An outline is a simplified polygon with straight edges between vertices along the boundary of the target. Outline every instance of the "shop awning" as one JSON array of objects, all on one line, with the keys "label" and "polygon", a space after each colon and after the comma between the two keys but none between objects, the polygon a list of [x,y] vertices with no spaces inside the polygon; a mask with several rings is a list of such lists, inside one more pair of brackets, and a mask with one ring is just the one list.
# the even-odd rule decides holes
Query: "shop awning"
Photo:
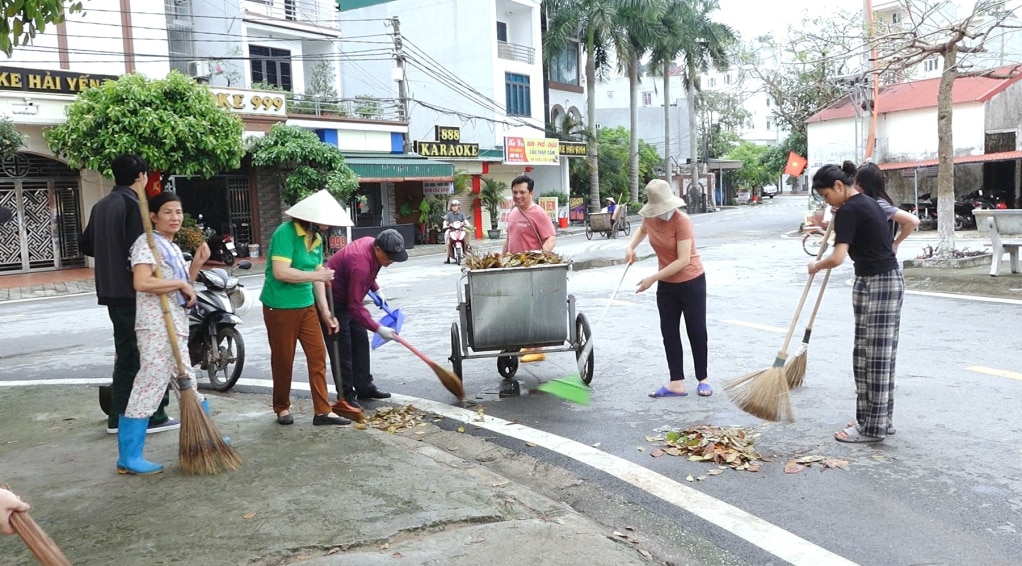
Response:
[{"label": "shop awning", "polygon": [[360,182],[375,182],[388,181],[392,182],[407,181],[452,181],[455,169],[453,164],[419,157],[394,154],[353,154],[345,154],[345,163],[358,175]]},{"label": "shop awning", "polygon": [[[953,161],[954,165],[964,164],[989,162],[1022,159],[1022,151],[1010,151],[1008,152],[999,152],[986,154],[963,156],[955,157]],[[939,164],[937,158],[928,160],[907,162],[883,163],[878,164],[879,169],[887,171],[910,169],[917,169],[931,167],[935,167]]]}]

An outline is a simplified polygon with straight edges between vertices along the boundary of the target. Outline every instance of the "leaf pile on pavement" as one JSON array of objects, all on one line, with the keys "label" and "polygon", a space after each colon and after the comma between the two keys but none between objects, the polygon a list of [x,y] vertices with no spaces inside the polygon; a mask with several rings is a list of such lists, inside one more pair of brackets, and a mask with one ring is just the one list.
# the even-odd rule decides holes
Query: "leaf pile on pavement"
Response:
[{"label": "leaf pile on pavement", "polygon": [[375,414],[366,418],[365,425],[390,433],[395,433],[415,427],[423,422],[423,415],[411,404],[401,407],[385,406],[376,410]]},{"label": "leaf pile on pavement", "polygon": [[785,465],[784,472],[787,474],[793,474],[802,472],[807,468],[816,465],[820,467],[824,470],[831,468],[839,468],[849,472],[850,468],[847,460],[836,458],[829,458],[817,455],[811,455],[798,458],[788,461]]},{"label": "leaf pile on pavement", "polygon": [[[754,472],[758,471],[763,459],[754,447],[755,439],[760,435],[747,428],[737,427],[719,427],[708,425],[700,425],[677,431],[669,431],[663,436],[647,437],[647,441],[653,443],[664,442],[667,447],[655,449],[651,454],[654,458],[666,454],[677,456],[688,456],[689,461],[703,461],[716,464],[723,469],[729,467],[733,469]],[[717,475],[721,471],[716,471],[710,475]]]},{"label": "leaf pile on pavement", "polygon": [[470,254],[466,259],[466,265],[471,270],[491,269],[498,268],[529,267],[537,265],[561,264],[566,262],[559,254],[547,251],[527,251],[514,253],[496,253],[477,256]]}]

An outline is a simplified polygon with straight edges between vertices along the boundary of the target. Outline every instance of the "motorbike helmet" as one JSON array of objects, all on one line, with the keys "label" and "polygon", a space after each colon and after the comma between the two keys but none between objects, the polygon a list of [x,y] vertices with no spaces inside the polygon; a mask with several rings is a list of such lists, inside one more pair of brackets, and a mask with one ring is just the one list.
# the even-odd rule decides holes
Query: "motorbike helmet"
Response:
[{"label": "motorbike helmet", "polygon": [[450,201],[450,206],[460,206],[460,201],[456,200],[458,199],[452,199],[454,200]]}]

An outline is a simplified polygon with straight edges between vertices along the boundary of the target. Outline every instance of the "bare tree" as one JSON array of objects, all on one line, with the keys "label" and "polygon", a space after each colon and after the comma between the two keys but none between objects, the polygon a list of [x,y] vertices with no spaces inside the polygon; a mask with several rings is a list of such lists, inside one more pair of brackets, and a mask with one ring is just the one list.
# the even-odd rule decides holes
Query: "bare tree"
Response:
[{"label": "bare tree", "polygon": [[[1022,64],[1000,69],[971,69],[969,55],[987,52],[987,42],[999,30],[1019,27],[1012,23],[1013,13],[1006,0],[978,0],[971,13],[964,17],[943,22],[935,22],[950,4],[945,0],[936,2],[903,0],[907,12],[909,25],[900,28],[875,29],[869,38],[869,46],[877,54],[873,72],[875,80],[892,76],[896,78],[930,58],[938,56],[943,64],[937,99],[938,173],[937,177],[938,241],[934,255],[941,259],[951,258],[955,249],[954,222],[954,149],[952,123],[953,112],[952,91],[954,82],[958,77],[975,76],[1009,79],[1022,70]],[[874,112],[882,112],[883,108],[876,108]]]}]

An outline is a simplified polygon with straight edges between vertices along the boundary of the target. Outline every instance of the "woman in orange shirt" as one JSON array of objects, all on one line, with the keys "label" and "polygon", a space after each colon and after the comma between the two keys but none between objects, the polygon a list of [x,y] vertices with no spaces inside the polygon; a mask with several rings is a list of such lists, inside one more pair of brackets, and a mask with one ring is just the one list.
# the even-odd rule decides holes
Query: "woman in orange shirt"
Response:
[{"label": "woman in orange shirt", "polygon": [[657,179],[646,185],[647,203],[638,211],[644,220],[632,237],[626,252],[626,260],[630,264],[636,260],[635,248],[647,237],[657,256],[659,271],[640,280],[636,290],[637,294],[645,291],[658,282],[656,295],[662,336],[671,380],[648,396],[655,398],[687,396],[684,381],[684,354],[681,340],[680,323],[683,315],[690,345],[698,384],[697,391],[700,396],[711,396],[713,391],[707,381],[706,281],[702,264],[695,244],[694,229],[689,216],[677,209],[686,204],[682,198],[675,196],[667,182]]}]

